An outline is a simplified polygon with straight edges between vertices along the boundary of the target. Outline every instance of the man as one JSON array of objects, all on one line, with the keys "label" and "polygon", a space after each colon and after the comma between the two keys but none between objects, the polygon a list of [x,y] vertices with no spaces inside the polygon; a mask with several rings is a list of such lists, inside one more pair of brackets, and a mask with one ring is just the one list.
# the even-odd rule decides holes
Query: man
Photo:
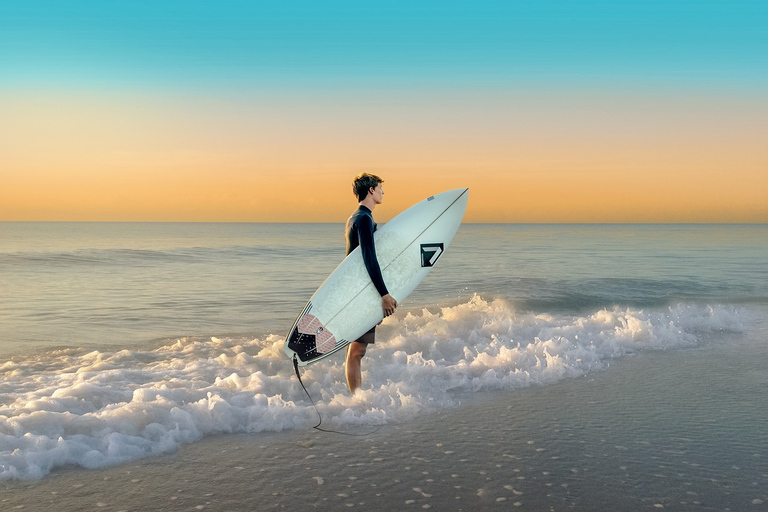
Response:
[{"label": "man", "polygon": [[[353,184],[353,191],[359,202],[359,207],[347,221],[346,234],[347,255],[359,246],[361,250],[364,263],[371,280],[382,298],[382,306],[385,317],[393,314],[398,305],[396,300],[390,295],[384,282],[380,266],[376,256],[373,234],[377,228],[372,216],[373,209],[383,201],[382,179],[375,175],[364,173],[355,177]],[[358,339],[347,346],[345,371],[349,388],[352,394],[361,386],[361,361],[366,352],[368,343],[375,343],[375,326]]]}]

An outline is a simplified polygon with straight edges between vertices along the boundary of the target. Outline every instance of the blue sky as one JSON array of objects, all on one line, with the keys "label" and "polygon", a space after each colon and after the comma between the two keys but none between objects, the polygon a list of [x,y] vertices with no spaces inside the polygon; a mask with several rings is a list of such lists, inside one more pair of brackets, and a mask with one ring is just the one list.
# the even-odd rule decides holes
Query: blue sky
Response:
[{"label": "blue sky", "polygon": [[615,1],[611,2],[521,1],[226,1],[1,1],[0,15],[0,86],[73,87],[154,85],[163,87],[283,85],[302,80],[309,85],[321,85],[433,82],[437,83],[572,84],[663,85],[706,83],[719,87],[764,87],[768,81],[768,1]]},{"label": "blue sky", "polygon": [[[151,220],[292,221],[303,218],[306,205],[333,205],[317,209],[317,220],[335,222],[347,216],[349,176],[368,169],[386,176],[392,213],[441,189],[469,186],[474,192],[466,218],[478,222],[765,222],[768,217],[768,149],[768,0],[698,1],[398,1],[240,1],[0,0],[0,220]],[[300,195],[284,193],[318,178],[323,179]]]}]

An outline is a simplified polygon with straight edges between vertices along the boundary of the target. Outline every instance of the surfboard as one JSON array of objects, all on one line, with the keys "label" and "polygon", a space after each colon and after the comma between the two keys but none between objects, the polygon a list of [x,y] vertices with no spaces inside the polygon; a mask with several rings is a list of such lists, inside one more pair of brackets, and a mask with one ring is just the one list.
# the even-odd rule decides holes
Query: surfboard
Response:
[{"label": "surfboard", "polygon": [[[291,327],[283,348],[287,356],[300,366],[305,366],[327,357],[344,348],[380,322],[384,316],[381,299],[365,268],[359,246],[344,259],[312,296]],[[409,295],[443,256],[460,225],[468,202],[468,188],[459,188],[429,197],[407,209],[374,232],[374,244],[384,280],[390,295],[400,303]]]}]

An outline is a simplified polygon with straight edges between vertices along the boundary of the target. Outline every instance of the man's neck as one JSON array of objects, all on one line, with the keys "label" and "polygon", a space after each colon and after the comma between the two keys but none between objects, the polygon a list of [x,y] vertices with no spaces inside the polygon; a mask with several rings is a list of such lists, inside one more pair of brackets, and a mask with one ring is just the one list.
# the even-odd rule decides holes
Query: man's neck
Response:
[{"label": "man's neck", "polygon": [[364,206],[370,210],[373,211],[376,205],[376,204],[372,197],[369,195],[363,200],[358,203],[362,206]]}]

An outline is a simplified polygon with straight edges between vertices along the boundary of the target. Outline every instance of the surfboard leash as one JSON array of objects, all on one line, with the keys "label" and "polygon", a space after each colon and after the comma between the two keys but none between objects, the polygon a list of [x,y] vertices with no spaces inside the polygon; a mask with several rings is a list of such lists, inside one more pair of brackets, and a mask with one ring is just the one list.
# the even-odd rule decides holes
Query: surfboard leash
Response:
[{"label": "surfboard leash", "polygon": [[295,372],[296,375],[302,387],[310,401],[318,416],[319,420],[318,424],[313,427],[316,430],[328,433],[333,433],[357,437],[370,435],[376,432],[382,428],[381,424],[374,431],[358,434],[328,429],[320,428],[322,421],[322,417],[315,403],[303,382],[301,378],[298,365],[297,357],[294,353],[292,360]]}]

